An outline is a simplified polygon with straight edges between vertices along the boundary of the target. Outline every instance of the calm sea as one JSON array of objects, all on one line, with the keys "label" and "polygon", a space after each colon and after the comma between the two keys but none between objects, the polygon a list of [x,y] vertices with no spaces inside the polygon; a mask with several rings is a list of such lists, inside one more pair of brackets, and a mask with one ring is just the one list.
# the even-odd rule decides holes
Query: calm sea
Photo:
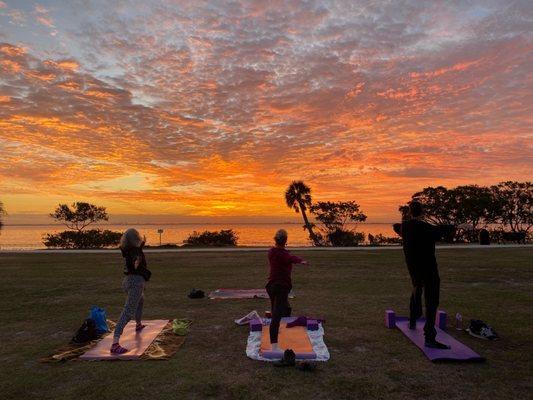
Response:
[{"label": "calm sea", "polygon": [[[159,238],[158,229],[163,229],[162,240],[163,244],[169,243],[180,244],[194,231],[233,229],[239,237],[238,244],[242,246],[268,246],[272,244],[272,238],[276,230],[282,228],[286,229],[289,235],[289,246],[310,246],[307,233],[300,224],[286,223],[232,223],[216,224],[186,223],[183,224],[162,224],[158,225],[150,224],[137,224],[133,226],[146,236],[148,245],[159,245]],[[42,243],[42,238],[45,233],[56,233],[66,229],[58,225],[5,225],[0,232],[0,249],[7,250],[39,249],[45,247]],[[395,236],[389,223],[365,223],[357,225],[357,231],[376,235],[380,233],[386,236]],[[123,231],[131,226],[124,224],[105,224],[97,227],[110,230]]]}]

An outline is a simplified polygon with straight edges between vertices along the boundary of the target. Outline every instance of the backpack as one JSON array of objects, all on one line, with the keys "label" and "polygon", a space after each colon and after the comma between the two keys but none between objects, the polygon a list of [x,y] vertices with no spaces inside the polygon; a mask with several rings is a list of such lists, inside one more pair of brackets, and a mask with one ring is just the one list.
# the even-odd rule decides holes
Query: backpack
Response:
[{"label": "backpack", "polygon": [[196,289],[192,289],[190,293],[188,295],[189,298],[193,299],[204,298],[205,296],[205,295],[204,291]]},{"label": "backpack", "polygon": [[77,344],[83,344],[98,338],[98,335],[96,329],[96,324],[94,320],[89,318],[84,321],[82,325],[78,330],[75,335],[70,342]]},{"label": "backpack", "polygon": [[94,306],[90,309],[90,313],[89,318],[90,319],[94,320],[96,327],[96,332],[100,335],[109,332],[109,327],[108,329],[106,314],[105,310],[96,306]]}]

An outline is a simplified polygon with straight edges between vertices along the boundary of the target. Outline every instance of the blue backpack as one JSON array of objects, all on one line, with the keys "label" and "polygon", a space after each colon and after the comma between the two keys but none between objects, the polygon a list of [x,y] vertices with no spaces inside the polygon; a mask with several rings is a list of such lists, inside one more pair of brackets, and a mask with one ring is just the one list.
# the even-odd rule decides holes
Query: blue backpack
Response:
[{"label": "blue backpack", "polygon": [[93,306],[90,311],[90,315],[89,318],[94,320],[96,325],[96,332],[100,335],[104,333],[109,332],[109,329],[107,323],[106,314],[105,310],[96,306]]}]

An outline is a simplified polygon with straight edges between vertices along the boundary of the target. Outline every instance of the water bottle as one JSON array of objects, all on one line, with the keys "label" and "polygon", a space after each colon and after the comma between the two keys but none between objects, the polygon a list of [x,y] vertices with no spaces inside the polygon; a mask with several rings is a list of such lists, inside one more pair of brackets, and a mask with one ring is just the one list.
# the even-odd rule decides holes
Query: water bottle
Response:
[{"label": "water bottle", "polygon": [[462,330],[462,317],[460,313],[457,313],[456,316],[456,330]]}]

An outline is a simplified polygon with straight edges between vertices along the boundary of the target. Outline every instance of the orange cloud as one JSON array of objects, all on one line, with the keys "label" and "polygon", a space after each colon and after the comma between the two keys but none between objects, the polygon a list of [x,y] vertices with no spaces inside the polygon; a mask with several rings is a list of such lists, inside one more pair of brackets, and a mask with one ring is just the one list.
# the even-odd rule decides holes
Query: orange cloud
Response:
[{"label": "orange cloud", "polygon": [[80,66],[78,62],[74,60],[70,59],[66,59],[66,60],[53,61],[51,60],[45,61],[44,64],[53,68],[57,68],[65,70],[76,71],[79,67]]},{"label": "orange cloud", "polygon": [[14,57],[17,56],[21,56],[25,54],[25,49],[22,47],[5,44],[5,43],[0,45],[0,52],[5,54],[6,55]]},{"label": "orange cloud", "polygon": [[476,66],[480,64],[483,60],[476,60],[474,61],[464,62],[458,63],[450,67],[441,68],[434,71],[426,72],[413,72],[409,75],[413,78],[424,77],[437,77],[450,72],[461,72]]}]

